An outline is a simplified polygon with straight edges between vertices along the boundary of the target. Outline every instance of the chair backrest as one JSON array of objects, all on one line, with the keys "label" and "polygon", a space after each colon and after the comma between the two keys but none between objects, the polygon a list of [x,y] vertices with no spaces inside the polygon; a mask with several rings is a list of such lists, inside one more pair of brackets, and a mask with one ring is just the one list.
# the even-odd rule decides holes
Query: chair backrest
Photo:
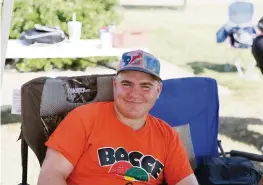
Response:
[{"label": "chair backrest", "polygon": [[[184,125],[188,125],[190,129],[190,137],[182,139],[185,143],[186,147],[191,147],[190,141],[192,143],[195,161],[197,166],[205,156],[218,156],[218,140],[219,108],[219,102],[217,84],[214,79],[201,77],[190,77],[186,78],[165,80],[163,83],[163,89],[160,97],[153,108],[150,113],[155,116],[160,118],[169,123],[172,127],[176,127]],[[193,160],[191,156],[189,161]]]},{"label": "chair backrest", "polygon": [[235,26],[243,26],[247,27],[247,25],[252,25],[252,21],[254,13],[254,6],[251,0],[232,0],[228,7],[228,18],[229,24],[233,24]]},{"label": "chair backrest", "polygon": [[22,129],[22,135],[28,145],[36,155],[41,166],[44,159],[46,150],[44,144],[60,122],[71,110],[80,105],[98,101],[109,101],[113,100],[113,85],[112,87],[113,74],[109,75],[96,75],[72,77],[61,77],[53,78],[45,77],[33,79],[22,86],[21,93],[21,107]]},{"label": "chair backrest", "polygon": [[228,8],[228,19],[226,23],[217,31],[216,36],[217,42],[220,43],[226,40],[226,38],[229,42],[231,47],[238,48],[250,48],[254,39],[256,35],[256,31],[255,27],[252,22],[254,14],[254,5],[251,0],[232,0],[229,5]]},{"label": "chair backrest", "polygon": [[[46,150],[44,143],[56,128],[60,122],[71,110],[80,105],[98,101],[109,101],[113,100],[113,87],[112,85],[113,75],[93,75],[89,76],[49,78],[48,77],[38,78],[28,82],[22,86],[21,96],[22,114],[22,135],[28,145],[36,155],[41,166],[44,159]],[[165,80],[163,81],[164,87],[159,99],[151,112],[154,116],[162,118],[178,131],[186,147],[188,156],[193,168],[196,166],[196,159],[205,155],[217,155],[218,107],[217,86],[215,80],[199,77]]]},{"label": "chair backrest", "polygon": [[250,48],[254,39],[256,35],[256,32],[255,27],[252,22],[254,14],[254,5],[251,0],[232,0],[228,7],[228,20],[227,24],[230,28],[231,26],[230,39],[230,43],[232,47],[239,48]]}]

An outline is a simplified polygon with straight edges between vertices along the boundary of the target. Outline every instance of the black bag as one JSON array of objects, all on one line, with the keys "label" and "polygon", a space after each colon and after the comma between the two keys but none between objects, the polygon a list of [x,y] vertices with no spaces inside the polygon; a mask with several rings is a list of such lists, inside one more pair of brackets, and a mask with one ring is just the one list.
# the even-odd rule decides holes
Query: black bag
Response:
[{"label": "black bag", "polygon": [[260,156],[243,152],[235,151],[233,150],[229,152],[231,157],[227,157],[222,147],[220,139],[218,142],[218,146],[221,152],[222,157],[217,157],[211,156],[205,157],[203,161],[198,166],[195,171],[196,177],[200,185],[257,185],[261,179],[262,175],[260,171],[256,169],[252,162],[244,157],[249,157],[250,159],[258,161],[262,161],[262,156]]},{"label": "black bag", "polygon": [[52,27],[44,26],[36,24],[33,29],[27,30],[23,32],[20,38],[20,41],[25,45],[29,45],[37,43],[49,44],[53,44],[61,42],[67,38],[67,36],[65,32],[58,27]]},{"label": "black bag", "polygon": [[208,157],[204,159],[204,161],[196,168],[195,173],[196,177],[199,183],[199,185],[258,185],[259,182],[262,176],[262,175],[259,170],[257,170],[254,166],[252,162],[245,158],[241,157]]}]

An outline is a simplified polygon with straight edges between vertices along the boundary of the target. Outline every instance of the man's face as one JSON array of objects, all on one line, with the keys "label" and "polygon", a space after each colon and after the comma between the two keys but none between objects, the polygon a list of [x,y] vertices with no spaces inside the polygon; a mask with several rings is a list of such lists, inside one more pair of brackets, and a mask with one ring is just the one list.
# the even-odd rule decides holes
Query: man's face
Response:
[{"label": "man's face", "polygon": [[125,117],[131,119],[136,119],[141,118],[146,115],[153,106],[156,100],[159,96],[162,88],[162,84],[158,80],[152,76],[146,73],[137,71],[124,71],[119,73],[116,77],[113,82],[114,92],[114,98],[116,107],[121,114]]}]

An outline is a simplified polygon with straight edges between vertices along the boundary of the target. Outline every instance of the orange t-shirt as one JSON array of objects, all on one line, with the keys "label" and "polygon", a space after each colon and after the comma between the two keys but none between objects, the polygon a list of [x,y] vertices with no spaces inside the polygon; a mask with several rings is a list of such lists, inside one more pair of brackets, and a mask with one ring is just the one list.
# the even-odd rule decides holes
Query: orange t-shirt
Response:
[{"label": "orange t-shirt", "polygon": [[137,131],[119,121],[115,114],[113,102],[99,102],[80,106],[69,113],[52,134],[46,144],[49,147],[61,152],[66,159],[75,167],[67,180],[68,185],[125,185],[148,184],[161,184],[164,179],[169,184],[173,185],[193,173],[190,165],[183,145],[178,134],[165,122],[155,117],[148,115],[145,126]]}]

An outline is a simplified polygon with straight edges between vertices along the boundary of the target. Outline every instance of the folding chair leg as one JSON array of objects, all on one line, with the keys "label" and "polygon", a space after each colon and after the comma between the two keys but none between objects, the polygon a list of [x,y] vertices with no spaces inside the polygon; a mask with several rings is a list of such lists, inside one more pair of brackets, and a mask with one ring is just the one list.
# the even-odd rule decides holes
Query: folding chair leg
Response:
[{"label": "folding chair leg", "polygon": [[28,184],[27,183],[27,177],[28,161],[28,146],[22,134],[21,141],[21,151],[22,167],[22,183],[18,184],[21,185],[30,185]]},{"label": "folding chair leg", "polygon": [[224,67],[225,72],[229,72],[231,67],[231,63],[232,63],[230,52],[230,48],[227,48],[227,52],[226,50],[227,56],[227,62]]},{"label": "folding chair leg", "polygon": [[234,63],[240,76],[244,76],[244,73],[240,64],[240,62],[239,64],[236,58]]},{"label": "folding chair leg", "polygon": [[250,67],[248,69],[246,73],[249,74],[251,74],[255,68],[257,64],[255,60],[253,59],[252,58],[252,63]]},{"label": "folding chair leg", "polygon": [[244,75],[245,78],[249,80],[257,80],[259,79],[259,75],[257,73],[256,74],[254,70],[255,70],[257,64],[255,60],[254,61],[253,59],[251,64],[245,72]]}]

